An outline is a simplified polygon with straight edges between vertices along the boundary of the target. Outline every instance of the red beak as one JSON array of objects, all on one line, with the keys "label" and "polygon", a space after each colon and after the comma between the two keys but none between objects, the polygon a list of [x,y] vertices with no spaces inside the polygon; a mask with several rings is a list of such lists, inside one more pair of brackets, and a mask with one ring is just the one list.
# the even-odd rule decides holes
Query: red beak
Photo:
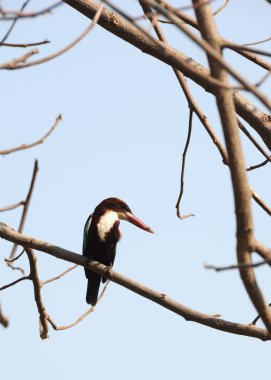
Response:
[{"label": "red beak", "polygon": [[153,233],[155,232],[150,229],[150,228],[139,219],[131,213],[127,212],[125,215],[127,217],[127,221],[148,232]]}]

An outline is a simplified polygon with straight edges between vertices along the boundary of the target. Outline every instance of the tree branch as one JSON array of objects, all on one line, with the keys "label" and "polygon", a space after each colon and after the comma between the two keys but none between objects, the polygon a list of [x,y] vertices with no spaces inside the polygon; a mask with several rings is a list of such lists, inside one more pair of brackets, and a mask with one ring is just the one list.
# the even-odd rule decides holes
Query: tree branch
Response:
[{"label": "tree branch", "polygon": [[50,279],[43,281],[41,281],[41,287],[47,284],[57,280],[61,278],[71,271],[78,267],[78,265],[75,265],[71,267],[66,270],[60,274],[54,277],[53,277]]},{"label": "tree branch", "polygon": [[[28,210],[32,195],[38,171],[38,160],[35,160],[33,172],[31,181],[28,193],[25,201],[24,204],[23,210],[20,223],[18,230],[20,232],[22,232],[24,227],[25,222]],[[15,244],[13,247],[9,257],[10,260],[13,259],[16,253],[17,249],[17,245]],[[11,268],[12,266],[11,262],[8,262],[8,264]]]},{"label": "tree branch", "polygon": [[58,326],[53,321],[49,315],[48,317],[48,321],[54,329],[55,330],[65,330],[73,327],[79,323],[95,310],[96,307],[102,298],[108,286],[110,281],[108,279],[103,288],[103,289],[98,298],[96,305],[91,307],[82,315],[76,320],[68,325]]},{"label": "tree branch", "polygon": [[[251,255],[254,241],[253,230],[253,222],[250,201],[250,188],[248,183],[242,150],[242,146],[238,132],[238,125],[231,91],[226,89],[218,88],[216,95],[217,105],[219,112],[228,153],[229,165],[232,181],[235,203],[237,230],[237,256],[239,265],[247,264],[251,264]],[[271,333],[271,315],[270,310],[264,299],[260,289],[257,283],[252,266],[244,266],[239,271],[243,282],[252,302],[262,319],[269,332]],[[220,38],[213,18],[209,4],[203,4],[203,0],[192,0],[194,5],[203,5],[195,9],[196,16],[202,37],[212,46],[216,49],[217,53],[221,54]],[[227,73],[218,60],[214,59],[214,55],[208,52],[207,56],[213,76],[228,84]]]},{"label": "tree branch", "polygon": [[20,201],[20,202],[13,204],[0,208],[0,212],[4,212],[12,210],[16,208],[20,207],[20,206],[25,204],[25,201]]},{"label": "tree branch", "polygon": [[57,116],[57,117],[54,124],[46,134],[36,141],[32,143],[28,144],[23,144],[19,146],[12,148],[0,151],[0,155],[6,155],[19,151],[29,149],[38,145],[42,144],[51,134],[56,128],[58,125],[59,121],[63,120],[61,114]]},{"label": "tree branch", "polygon": [[46,339],[49,337],[48,330],[48,315],[42,300],[41,291],[41,287],[36,263],[37,259],[34,253],[31,248],[25,247],[24,248],[27,254],[29,260],[30,270],[30,274],[29,276],[33,284],[35,300],[39,314],[40,318],[40,336],[42,339]]},{"label": "tree branch", "polygon": [[[202,87],[208,92],[215,93],[217,88],[209,83],[210,76],[209,71],[191,58],[180,52],[170,47],[166,47],[163,43],[158,41],[153,38],[129,23],[115,13],[105,7],[99,19],[98,24],[118,37],[144,52],[175,68],[191,79]],[[261,137],[271,151],[271,121],[268,115],[262,112],[236,90],[233,95],[236,111],[239,115],[251,125]],[[91,0],[65,0],[63,1],[76,9],[87,17],[93,19],[99,6],[98,2]]]},{"label": "tree branch", "polygon": [[49,61],[56,58],[71,49],[77,44],[94,28],[98,21],[103,8],[103,0],[102,0],[93,18],[92,22],[82,34],[69,44],[63,48],[45,57],[35,61],[18,64],[16,64],[16,60],[19,63],[20,63],[20,58],[14,60],[10,62],[0,65],[0,69],[5,69],[10,70],[21,69],[29,67],[38,65]]},{"label": "tree branch", "polygon": [[9,47],[22,48],[26,48],[36,46],[42,45],[50,43],[50,41],[46,40],[42,41],[33,43],[25,43],[21,44],[11,43],[0,43],[0,46]]},{"label": "tree branch", "polygon": [[95,261],[89,261],[86,257],[37,239],[23,235],[9,227],[5,224],[0,222],[0,237],[19,245],[47,253],[57,258],[83,266],[140,295],[181,316],[186,320],[195,322],[225,332],[257,338],[263,340],[271,340],[271,336],[266,329],[256,327],[244,324],[230,322],[213,316],[209,314],[205,314],[194,310],[179,303],[162,293],[156,291],[126,277],[114,271],[109,267]]}]

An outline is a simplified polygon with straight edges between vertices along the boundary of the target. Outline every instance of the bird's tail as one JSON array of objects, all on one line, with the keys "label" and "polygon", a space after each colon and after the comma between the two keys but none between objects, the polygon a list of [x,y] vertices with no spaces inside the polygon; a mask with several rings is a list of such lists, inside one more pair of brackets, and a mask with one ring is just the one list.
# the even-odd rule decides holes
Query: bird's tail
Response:
[{"label": "bird's tail", "polygon": [[98,297],[100,284],[101,280],[101,276],[93,272],[92,272],[88,274],[88,282],[86,298],[86,302],[91,305],[94,306],[96,305]]}]

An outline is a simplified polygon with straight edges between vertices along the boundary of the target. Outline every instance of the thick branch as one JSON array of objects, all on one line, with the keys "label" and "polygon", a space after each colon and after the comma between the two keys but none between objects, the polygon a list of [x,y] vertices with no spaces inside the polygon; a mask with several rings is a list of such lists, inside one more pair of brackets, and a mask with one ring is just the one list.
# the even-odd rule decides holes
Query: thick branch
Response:
[{"label": "thick branch", "polygon": [[[206,91],[214,94],[216,87],[210,85],[208,80],[209,76],[209,71],[201,65],[186,55],[172,48],[166,46],[162,43],[147,35],[133,26],[115,13],[105,7],[98,21],[100,26],[139,49],[143,52],[152,56],[175,68],[191,79],[205,89]],[[251,125],[260,136],[271,151],[271,118],[266,114],[262,112],[253,104],[236,90],[233,95],[236,111],[239,115]],[[68,4],[92,20],[99,7],[99,3],[92,0],[63,0]]]},{"label": "thick branch", "polygon": [[130,279],[95,261],[90,262],[87,258],[83,256],[43,241],[23,235],[14,230],[5,224],[0,222],[0,237],[19,245],[45,252],[53,256],[88,268],[93,271],[130,290],[144,297],[181,316],[187,320],[196,322],[215,329],[235,334],[248,336],[264,340],[271,340],[271,336],[266,329],[253,327],[249,325],[230,322],[216,317],[193,310],[173,300],[166,295],[156,291]]},{"label": "thick branch", "polygon": [[29,260],[30,270],[30,274],[29,276],[33,284],[34,292],[35,299],[40,318],[40,336],[43,340],[49,337],[48,330],[48,317],[47,312],[43,303],[41,293],[41,285],[38,274],[37,267],[36,263],[37,259],[34,253],[31,248],[25,247],[24,246],[25,251],[27,254]]},{"label": "thick branch", "polygon": [[[260,315],[269,332],[271,333],[271,315],[270,310],[264,299],[260,289],[257,284],[252,266],[241,266],[244,264],[252,264],[251,259],[251,255],[254,241],[253,232],[253,223],[250,200],[251,198],[250,188],[248,183],[242,150],[241,140],[239,136],[237,119],[235,115],[234,105],[231,91],[223,88],[217,88],[216,99],[224,134],[227,149],[232,181],[235,203],[237,230],[237,253],[238,263],[241,267],[240,272],[241,277],[252,302]],[[220,38],[212,15],[210,6],[203,0],[193,0],[193,4],[197,6],[195,10],[199,27],[203,38],[221,54]],[[207,54],[211,70],[213,76],[226,84],[228,84],[227,73],[217,60],[211,55]]]}]

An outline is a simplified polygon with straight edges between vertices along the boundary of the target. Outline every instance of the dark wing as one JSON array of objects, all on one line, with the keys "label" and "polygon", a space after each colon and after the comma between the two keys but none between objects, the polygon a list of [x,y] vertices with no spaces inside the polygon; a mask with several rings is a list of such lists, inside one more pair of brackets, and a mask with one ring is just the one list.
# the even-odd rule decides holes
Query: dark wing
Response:
[{"label": "dark wing", "polygon": [[89,228],[91,223],[92,217],[93,214],[91,214],[88,218],[86,222],[84,227],[83,240],[83,255],[86,255],[86,247],[88,236]]}]

